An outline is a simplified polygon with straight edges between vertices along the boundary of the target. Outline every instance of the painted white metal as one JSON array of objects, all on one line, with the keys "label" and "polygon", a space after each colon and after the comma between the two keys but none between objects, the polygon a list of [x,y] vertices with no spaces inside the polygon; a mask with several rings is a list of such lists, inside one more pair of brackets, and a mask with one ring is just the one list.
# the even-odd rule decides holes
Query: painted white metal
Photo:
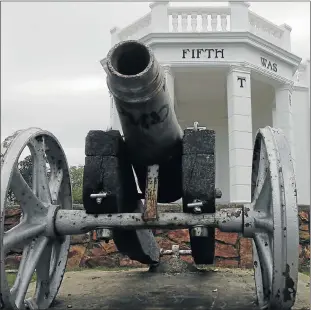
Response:
[{"label": "painted white metal", "polygon": [[257,296],[260,309],[290,309],[294,305],[297,290],[299,253],[299,228],[296,183],[292,157],[289,144],[282,130],[266,127],[258,131],[254,148],[252,179],[252,201],[249,207],[244,206],[244,236],[253,238],[253,256]]},{"label": "painted white metal", "polygon": [[[27,307],[35,309],[48,309],[56,296],[62,280],[66,265],[70,242],[70,236],[58,237],[54,236],[54,217],[58,208],[67,209],[72,209],[71,187],[68,166],[63,150],[54,136],[48,132],[37,128],[30,128],[23,131],[18,131],[4,141],[1,146],[1,198],[0,221],[0,289],[1,295],[0,308],[11,309],[23,309]],[[4,230],[5,212],[7,208],[7,194],[10,188],[21,205],[22,216],[19,224],[7,231]],[[8,285],[5,267],[5,257],[11,248],[20,248],[23,252],[16,279],[12,289]],[[32,187],[28,185],[18,169],[18,160],[23,150],[28,145],[33,161]],[[35,271],[37,278],[37,285],[34,295],[29,299],[25,300],[28,286]],[[50,166],[50,178],[47,177],[46,160]]]},{"label": "painted white metal", "polygon": [[[65,155],[56,138],[48,132],[37,128],[31,128],[14,134],[5,140],[2,146],[1,163],[1,183],[0,262],[1,307],[12,309],[23,309],[27,306],[31,309],[45,309],[50,306],[56,295],[63,277],[70,244],[69,234],[80,234],[100,227],[125,229],[136,228],[177,228],[196,227],[195,233],[202,235],[202,227],[216,227],[225,232],[242,232],[245,237],[253,238],[255,277],[258,301],[261,309],[289,309],[294,305],[298,280],[299,238],[297,196],[296,183],[292,157],[287,139],[281,130],[265,127],[257,133],[253,156],[252,175],[252,203],[239,208],[222,209],[214,214],[199,215],[182,213],[160,213],[156,220],[143,221],[141,213],[99,215],[95,217],[82,211],[68,210],[72,208],[70,179]],[[8,189],[12,189],[21,206],[22,214],[20,223],[8,231],[4,232],[4,219]],[[8,286],[5,270],[5,256],[9,249],[23,245],[23,255],[15,283],[11,289]],[[32,188],[29,187],[17,169],[17,161],[22,151],[27,145],[30,149],[34,163]],[[34,297],[24,300],[34,270],[37,275],[37,287]],[[46,172],[46,158],[50,165],[50,178]],[[178,255],[178,248],[174,247],[172,252]]]}]

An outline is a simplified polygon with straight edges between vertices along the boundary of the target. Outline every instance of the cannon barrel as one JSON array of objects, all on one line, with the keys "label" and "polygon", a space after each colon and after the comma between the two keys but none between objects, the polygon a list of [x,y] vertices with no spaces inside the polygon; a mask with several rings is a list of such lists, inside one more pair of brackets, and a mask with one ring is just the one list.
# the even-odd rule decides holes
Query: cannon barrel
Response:
[{"label": "cannon barrel", "polygon": [[114,98],[124,136],[130,153],[134,155],[133,160],[147,165],[158,164],[170,157],[182,139],[182,131],[178,123],[176,115],[169,95],[165,88],[165,82],[163,70],[155,58],[150,48],[136,41],[124,41],[113,47],[108,54],[107,64],[108,70],[107,82],[108,87]]},{"label": "cannon barrel", "polygon": [[[146,180],[145,178],[148,165],[158,164],[160,166],[159,173],[159,202],[167,202],[176,200],[181,197],[181,144],[183,132],[179,125],[169,93],[166,91],[164,74],[162,68],[155,58],[150,48],[137,41],[130,40],[119,43],[110,50],[107,57],[107,85],[114,99],[118,113],[128,153],[137,176],[140,188],[144,190]],[[173,181],[177,189],[166,189],[167,185],[171,185]]]}]

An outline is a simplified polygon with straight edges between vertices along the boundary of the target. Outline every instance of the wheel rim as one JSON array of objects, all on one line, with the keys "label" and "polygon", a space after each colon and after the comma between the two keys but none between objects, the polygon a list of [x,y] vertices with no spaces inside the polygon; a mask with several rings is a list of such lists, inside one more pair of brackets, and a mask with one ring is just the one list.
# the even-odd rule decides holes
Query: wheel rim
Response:
[{"label": "wheel rim", "polygon": [[[46,309],[50,306],[56,296],[64,274],[70,243],[70,236],[60,237],[48,233],[48,220],[49,212],[55,208],[72,209],[71,187],[68,166],[64,152],[56,138],[50,133],[37,128],[31,128],[26,130],[17,132],[3,142],[1,150],[1,207],[0,230],[0,281],[2,297],[2,302],[5,308],[17,309],[32,308]],[[22,213],[20,223],[9,230],[4,232],[5,211],[7,207],[7,194],[10,188],[19,202]],[[10,290],[5,270],[5,256],[11,249],[20,245],[23,249],[22,256],[14,284]],[[28,186],[17,167],[19,157],[26,146],[28,146],[33,160],[32,189]],[[35,271],[37,276],[35,292],[32,297],[25,299],[32,276]],[[50,166],[50,177],[47,178],[45,156]]]},{"label": "wheel rim", "polygon": [[299,241],[297,195],[295,177],[289,144],[281,130],[266,127],[258,131],[255,142],[253,157],[252,184],[252,202],[249,208],[252,216],[252,222],[245,221],[245,229],[252,231],[253,245],[253,258],[255,274],[255,281],[259,308],[289,309],[294,305],[298,281]]}]

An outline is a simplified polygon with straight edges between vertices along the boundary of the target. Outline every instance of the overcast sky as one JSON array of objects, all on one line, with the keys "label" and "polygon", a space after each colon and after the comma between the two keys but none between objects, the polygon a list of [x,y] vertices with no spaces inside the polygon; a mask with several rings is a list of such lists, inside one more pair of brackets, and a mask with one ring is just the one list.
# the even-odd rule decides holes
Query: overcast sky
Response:
[{"label": "overcast sky", "polygon": [[[106,129],[109,125],[109,99],[105,79],[105,73],[99,62],[107,53],[110,47],[110,29],[115,26],[124,27],[149,11],[149,3],[90,3],[76,2],[12,3],[2,2],[1,31],[1,78],[1,141],[15,130],[35,126],[51,131],[60,141],[64,148],[70,165],[84,164],[84,142],[87,132],[92,129]],[[300,2],[250,2],[250,9],[256,13],[277,24],[288,23],[292,28],[292,52],[305,59],[310,57],[310,4]],[[197,5],[199,3],[172,3],[171,5]],[[215,5],[228,5],[224,2]]]}]

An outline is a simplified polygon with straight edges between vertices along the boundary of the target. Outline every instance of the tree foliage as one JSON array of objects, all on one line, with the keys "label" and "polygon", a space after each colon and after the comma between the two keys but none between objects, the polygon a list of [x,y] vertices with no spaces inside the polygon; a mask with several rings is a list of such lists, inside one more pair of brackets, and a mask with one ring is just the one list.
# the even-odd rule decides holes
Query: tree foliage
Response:
[{"label": "tree foliage", "polygon": [[[25,180],[28,185],[32,188],[32,173],[33,175],[32,168],[33,164],[32,163],[32,157],[31,155],[27,155],[23,160],[18,163],[18,167],[21,174]],[[14,194],[11,189],[9,189],[7,197],[9,204],[14,204],[18,203]]]},{"label": "tree foliage", "polygon": [[82,166],[71,166],[70,169],[70,175],[71,179],[72,191],[73,202],[78,204],[82,204],[83,202],[82,194],[83,190],[83,177],[84,167]]},{"label": "tree foliage", "polygon": [[19,162],[19,169],[21,173],[27,184],[31,187],[32,187],[32,175],[33,173],[32,168],[33,170],[32,156],[30,155],[28,156],[26,156],[25,159]]}]

